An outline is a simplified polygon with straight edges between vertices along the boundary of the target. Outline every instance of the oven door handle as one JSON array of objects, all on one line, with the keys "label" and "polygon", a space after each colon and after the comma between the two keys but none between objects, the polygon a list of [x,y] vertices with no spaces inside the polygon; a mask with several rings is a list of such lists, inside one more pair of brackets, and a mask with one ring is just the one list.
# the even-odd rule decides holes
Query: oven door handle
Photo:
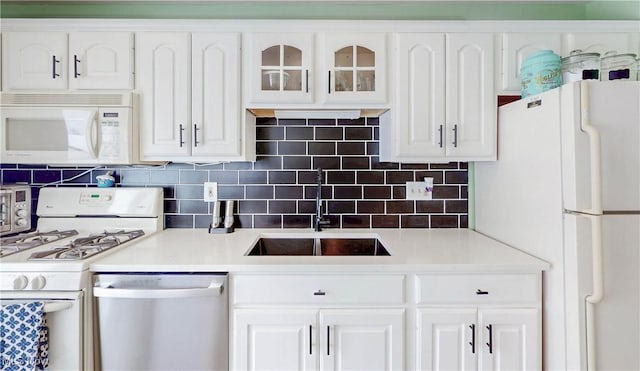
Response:
[{"label": "oven door handle", "polygon": [[69,302],[47,302],[49,303],[45,303],[43,310],[45,313],[49,313],[56,312],[64,310],[71,308],[73,304]]},{"label": "oven door handle", "polygon": [[132,288],[124,289],[104,287],[94,287],[93,292],[95,297],[114,298],[141,299],[165,299],[169,298],[173,299],[178,298],[187,298],[209,296],[220,296],[223,291],[223,285],[215,283],[206,288],[163,289],[140,289]]}]

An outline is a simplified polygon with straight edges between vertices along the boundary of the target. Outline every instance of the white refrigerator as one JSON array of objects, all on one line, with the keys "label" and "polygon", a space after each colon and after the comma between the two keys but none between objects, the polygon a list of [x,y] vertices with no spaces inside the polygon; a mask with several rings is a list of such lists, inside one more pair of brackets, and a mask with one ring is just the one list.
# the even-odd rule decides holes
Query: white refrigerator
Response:
[{"label": "white refrigerator", "polygon": [[576,82],[499,107],[498,136],[498,161],[474,164],[475,210],[475,229],[480,232],[551,263],[551,269],[543,273],[543,364],[545,370],[640,370],[640,82]]}]

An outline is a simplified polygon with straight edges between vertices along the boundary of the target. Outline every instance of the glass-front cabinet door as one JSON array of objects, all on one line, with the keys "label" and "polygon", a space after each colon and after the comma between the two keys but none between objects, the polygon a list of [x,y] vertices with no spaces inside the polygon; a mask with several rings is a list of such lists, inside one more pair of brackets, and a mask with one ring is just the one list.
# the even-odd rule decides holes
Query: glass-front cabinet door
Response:
[{"label": "glass-front cabinet door", "polygon": [[350,34],[333,34],[329,33],[324,35],[324,48],[326,68],[325,83],[326,101],[334,103],[386,103],[386,37],[384,33]]},{"label": "glass-front cabinet door", "polygon": [[309,103],[313,101],[313,50],[314,46],[313,39],[313,34],[306,33],[283,34],[279,33],[256,33],[250,35],[250,45],[251,51],[250,66],[251,74],[249,83],[251,95],[249,101],[253,103]]}]

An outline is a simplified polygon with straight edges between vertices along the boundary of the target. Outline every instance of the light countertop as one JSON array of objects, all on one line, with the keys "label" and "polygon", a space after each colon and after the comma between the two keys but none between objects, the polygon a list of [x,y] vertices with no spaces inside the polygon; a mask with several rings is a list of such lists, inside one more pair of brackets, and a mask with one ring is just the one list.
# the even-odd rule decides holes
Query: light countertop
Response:
[{"label": "light countertop", "polygon": [[[209,234],[206,229],[167,229],[95,261],[89,268],[95,272],[276,272],[280,273],[295,272],[431,272],[538,272],[551,266],[546,262],[468,229],[327,229],[321,232],[314,232],[309,229],[239,229],[229,234]],[[244,256],[260,237],[294,237],[378,237],[392,256]]]}]

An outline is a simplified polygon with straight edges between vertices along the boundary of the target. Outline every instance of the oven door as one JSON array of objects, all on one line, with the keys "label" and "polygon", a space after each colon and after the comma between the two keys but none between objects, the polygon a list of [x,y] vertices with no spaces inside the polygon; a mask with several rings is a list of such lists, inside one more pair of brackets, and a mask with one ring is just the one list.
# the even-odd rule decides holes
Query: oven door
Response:
[{"label": "oven door", "polygon": [[3,305],[33,301],[44,301],[47,324],[49,331],[49,370],[83,370],[83,344],[82,340],[83,322],[83,299],[84,293],[80,291],[74,292],[26,292],[4,291],[0,293],[0,304]]},{"label": "oven door", "polygon": [[60,108],[25,107],[6,107],[2,109],[0,126],[1,152],[3,162],[12,163],[47,163],[58,164],[77,162],[95,161],[98,157],[99,134],[98,121],[98,109],[89,107],[85,108],[64,107]]}]

